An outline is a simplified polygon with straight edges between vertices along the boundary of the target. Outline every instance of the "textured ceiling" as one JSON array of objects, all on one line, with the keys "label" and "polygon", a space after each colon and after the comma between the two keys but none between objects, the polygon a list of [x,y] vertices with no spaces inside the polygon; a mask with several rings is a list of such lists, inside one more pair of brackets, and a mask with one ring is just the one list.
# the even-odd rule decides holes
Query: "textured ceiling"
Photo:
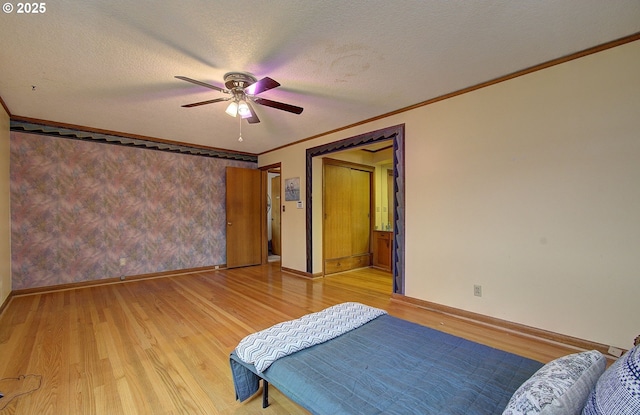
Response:
[{"label": "textured ceiling", "polygon": [[[0,13],[0,96],[12,115],[256,154],[418,103],[616,39],[640,32],[640,0],[479,0],[475,1],[395,0],[344,1],[340,0],[205,1],[201,0],[163,1],[120,0],[100,1],[60,0],[44,3],[47,11],[37,14],[18,14],[16,1],[12,13]],[[304,113],[297,115],[254,104],[262,123],[242,125],[243,142],[238,142],[239,120],[225,115],[226,102],[186,109],[183,104],[224,97],[222,93],[175,79],[175,74],[222,86],[223,75],[230,71],[246,71],[259,78],[270,76],[282,85],[259,96],[303,107]]]}]

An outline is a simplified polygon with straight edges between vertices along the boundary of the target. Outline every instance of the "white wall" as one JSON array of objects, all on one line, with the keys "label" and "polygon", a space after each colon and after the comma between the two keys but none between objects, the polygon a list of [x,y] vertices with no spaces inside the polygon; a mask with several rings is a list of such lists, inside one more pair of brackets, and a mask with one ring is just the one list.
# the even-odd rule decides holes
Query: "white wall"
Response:
[{"label": "white wall", "polygon": [[[640,330],[637,321],[640,286],[640,75],[640,40],[440,102],[259,156],[260,165],[282,162],[283,177],[301,177],[301,190],[305,189],[304,177],[305,149],[393,125],[405,123],[406,195],[406,295],[588,340],[628,348]],[[305,271],[304,210],[288,209],[283,221],[283,266]],[[483,285],[483,297],[473,297],[473,284]]]},{"label": "white wall", "polygon": [[2,305],[10,294],[12,289],[11,278],[11,268],[10,229],[11,225],[10,212],[10,172],[9,168],[10,156],[10,137],[9,116],[1,105],[0,107],[0,305]]}]

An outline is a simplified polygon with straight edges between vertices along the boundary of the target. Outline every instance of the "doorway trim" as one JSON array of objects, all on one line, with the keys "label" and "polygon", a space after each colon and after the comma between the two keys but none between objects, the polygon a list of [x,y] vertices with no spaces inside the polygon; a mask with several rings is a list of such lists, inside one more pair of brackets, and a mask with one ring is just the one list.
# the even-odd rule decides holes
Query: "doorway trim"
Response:
[{"label": "doorway trim", "polygon": [[[280,176],[280,180],[282,180],[281,169],[281,162],[276,163],[260,167],[259,170],[263,171],[266,177],[270,172],[278,173]],[[268,226],[268,221],[266,213],[264,216],[264,226],[265,230],[262,242],[262,246],[263,246],[266,252],[264,257],[263,264],[268,263],[268,235],[266,230]],[[264,193],[263,197],[266,207],[268,191],[266,183],[265,182]],[[280,255],[281,260],[280,264],[282,264],[282,249]],[[272,202],[272,209],[273,207],[273,200]],[[265,181],[269,179],[265,178]],[[282,222],[282,216],[281,219]]]},{"label": "doorway trim", "polygon": [[405,177],[404,154],[405,123],[385,128],[355,136],[334,142],[306,149],[306,245],[307,273],[313,275],[313,242],[312,221],[313,217],[312,204],[313,175],[312,162],[314,157],[363,146],[385,140],[392,140],[393,145],[394,208],[393,266],[393,294],[404,294],[405,288],[405,208]]}]

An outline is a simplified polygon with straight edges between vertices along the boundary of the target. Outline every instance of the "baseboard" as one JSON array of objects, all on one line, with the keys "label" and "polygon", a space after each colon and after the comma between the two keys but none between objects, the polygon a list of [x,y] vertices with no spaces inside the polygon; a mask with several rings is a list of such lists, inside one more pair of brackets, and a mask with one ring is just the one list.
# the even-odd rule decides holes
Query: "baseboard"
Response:
[{"label": "baseboard", "polygon": [[15,290],[11,292],[10,296],[20,296],[38,294],[49,292],[69,290],[110,284],[123,283],[140,280],[194,273],[199,272],[219,270],[223,268],[219,266],[209,266],[179,270],[161,272],[122,277],[118,277],[64,284],[31,288],[27,289]]},{"label": "baseboard", "polygon": [[1,316],[3,312],[8,305],[10,301],[14,295],[13,291],[9,293],[9,294],[5,300],[0,306],[0,316]]},{"label": "baseboard", "polygon": [[510,332],[552,343],[565,345],[580,350],[598,350],[609,359],[617,359],[608,353],[609,346],[599,343],[561,334],[525,325],[468,311],[402,295],[393,293],[391,297],[391,301],[396,301],[408,304],[431,311],[447,315]]},{"label": "baseboard", "polygon": [[321,278],[323,274],[319,274],[319,275],[301,271],[284,267],[281,267],[281,271],[284,272],[296,275],[302,277],[310,279]]}]

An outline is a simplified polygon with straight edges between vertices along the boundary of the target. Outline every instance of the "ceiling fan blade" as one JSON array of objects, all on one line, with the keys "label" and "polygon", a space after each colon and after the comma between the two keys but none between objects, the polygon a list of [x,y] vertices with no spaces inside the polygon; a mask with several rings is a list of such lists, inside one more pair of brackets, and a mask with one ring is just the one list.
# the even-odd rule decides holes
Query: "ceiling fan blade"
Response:
[{"label": "ceiling fan blade", "polygon": [[255,103],[266,106],[278,109],[297,114],[303,113],[303,108],[283,103],[262,98],[255,98],[254,101]]},{"label": "ceiling fan blade", "polygon": [[175,76],[175,78],[189,82],[198,85],[208,88],[216,90],[222,92],[227,93],[229,92],[225,89],[214,85],[209,84],[199,81],[187,77],[181,76]]},{"label": "ceiling fan blade", "polygon": [[248,123],[253,124],[259,123],[260,121],[252,105],[247,101],[247,105],[248,105],[250,110],[251,116],[246,118],[248,122]]},{"label": "ceiling fan blade", "polygon": [[190,104],[182,105],[182,107],[189,108],[218,102],[227,101],[231,99],[232,98],[220,98],[216,99],[198,102]]},{"label": "ceiling fan blade", "polygon": [[280,86],[278,82],[269,77],[265,77],[258,81],[245,88],[245,92],[250,95],[256,95],[273,88]]}]

